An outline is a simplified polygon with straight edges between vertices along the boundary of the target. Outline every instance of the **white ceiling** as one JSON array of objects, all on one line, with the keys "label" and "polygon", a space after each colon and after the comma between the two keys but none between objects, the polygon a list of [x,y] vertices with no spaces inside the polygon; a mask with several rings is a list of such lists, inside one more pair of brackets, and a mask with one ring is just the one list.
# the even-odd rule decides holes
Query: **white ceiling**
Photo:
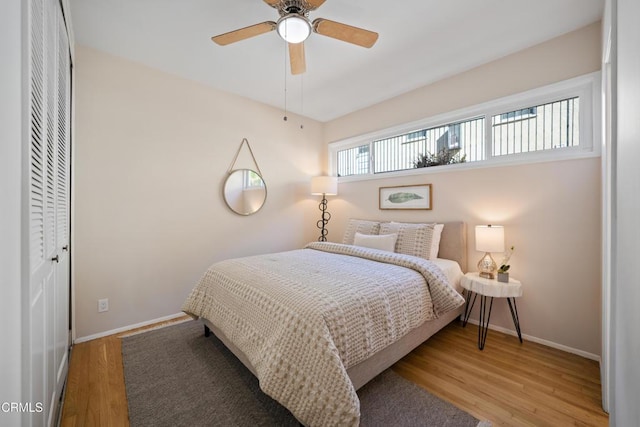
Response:
[{"label": "white ceiling", "polygon": [[601,19],[604,0],[410,0],[396,2],[377,0],[329,0],[310,15],[311,20],[321,17],[379,32],[379,40],[373,48],[367,49],[313,33],[305,43],[307,71],[302,77],[289,75],[285,43],[273,32],[222,47],[211,42],[211,36],[268,20],[278,20],[277,11],[260,0],[70,0],[73,30],[76,44],[88,46],[279,108],[285,107],[285,67],[286,63],[287,110],[321,121],[327,121],[431,83],[587,25]]}]

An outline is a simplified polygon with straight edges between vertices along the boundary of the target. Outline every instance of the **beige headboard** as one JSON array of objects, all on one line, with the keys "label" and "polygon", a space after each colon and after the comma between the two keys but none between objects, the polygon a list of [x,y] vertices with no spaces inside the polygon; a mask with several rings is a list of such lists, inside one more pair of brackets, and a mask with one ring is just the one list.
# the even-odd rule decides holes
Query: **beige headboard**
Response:
[{"label": "beige headboard", "polygon": [[467,263],[467,236],[466,223],[461,221],[457,221],[453,222],[443,222],[444,226],[441,238],[439,250],[439,258],[442,258],[454,260],[458,262],[463,272],[466,273],[468,268]]}]

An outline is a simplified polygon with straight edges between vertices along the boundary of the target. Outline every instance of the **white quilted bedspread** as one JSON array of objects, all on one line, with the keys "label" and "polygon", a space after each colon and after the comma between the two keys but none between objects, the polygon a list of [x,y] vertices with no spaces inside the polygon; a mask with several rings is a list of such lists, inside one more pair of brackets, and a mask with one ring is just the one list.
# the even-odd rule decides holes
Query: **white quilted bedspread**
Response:
[{"label": "white quilted bedspread", "polygon": [[311,426],[355,426],[359,424],[359,401],[346,370],[397,340],[422,323],[462,304],[464,300],[448,283],[442,271],[429,261],[411,256],[327,242],[315,242],[300,250],[227,260],[215,264],[209,268],[183,305],[183,311],[195,316],[206,318],[219,328],[247,357],[255,369],[263,391],[288,408],[301,423]]}]

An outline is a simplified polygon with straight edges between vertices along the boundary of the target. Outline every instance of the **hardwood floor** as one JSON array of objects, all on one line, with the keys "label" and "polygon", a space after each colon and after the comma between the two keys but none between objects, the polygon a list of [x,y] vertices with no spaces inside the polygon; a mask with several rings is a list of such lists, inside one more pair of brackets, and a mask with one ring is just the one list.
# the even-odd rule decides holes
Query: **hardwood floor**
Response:
[{"label": "hardwood floor", "polygon": [[129,426],[128,409],[124,379],[121,348],[121,337],[137,332],[185,320],[191,317],[185,316],[173,320],[74,345],[72,350],[60,425],[81,427],[88,426],[103,426],[124,427]]},{"label": "hardwood floor", "polygon": [[[601,410],[601,396],[598,363],[578,356],[526,341],[521,345],[516,338],[493,330],[489,332],[484,352],[477,349],[477,326],[469,324],[463,329],[457,321],[448,326],[391,368],[397,373],[482,420],[488,419],[495,425],[524,426],[608,426],[608,415]],[[72,353],[61,422],[61,426],[128,426],[128,413],[122,365],[120,334],[74,345]]]},{"label": "hardwood floor", "polygon": [[128,412],[124,382],[121,352],[121,340],[116,335],[90,341],[73,346],[61,420],[61,426],[128,426]]},{"label": "hardwood floor", "polygon": [[608,415],[601,409],[601,393],[599,364],[594,361],[538,344],[526,341],[521,345],[516,337],[490,330],[488,335],[485,348],[482,352],[477,347],[478,327],[469,323],[465,329],[457,322],[453,322],[392,367],[394,371],[436,395],[482,420],[488,419],[495,425],[522,426],[608,426]]}]

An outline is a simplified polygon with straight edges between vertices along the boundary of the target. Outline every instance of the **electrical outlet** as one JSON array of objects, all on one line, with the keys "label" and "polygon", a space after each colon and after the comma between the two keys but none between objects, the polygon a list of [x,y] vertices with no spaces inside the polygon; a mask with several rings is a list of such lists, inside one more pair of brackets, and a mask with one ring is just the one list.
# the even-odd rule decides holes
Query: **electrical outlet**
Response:
[{"label": "electrical outlet", "polygon": [[98,312],[105,312],[109,310],[109,303],[108,299],[99,299],[98,302]]}]

